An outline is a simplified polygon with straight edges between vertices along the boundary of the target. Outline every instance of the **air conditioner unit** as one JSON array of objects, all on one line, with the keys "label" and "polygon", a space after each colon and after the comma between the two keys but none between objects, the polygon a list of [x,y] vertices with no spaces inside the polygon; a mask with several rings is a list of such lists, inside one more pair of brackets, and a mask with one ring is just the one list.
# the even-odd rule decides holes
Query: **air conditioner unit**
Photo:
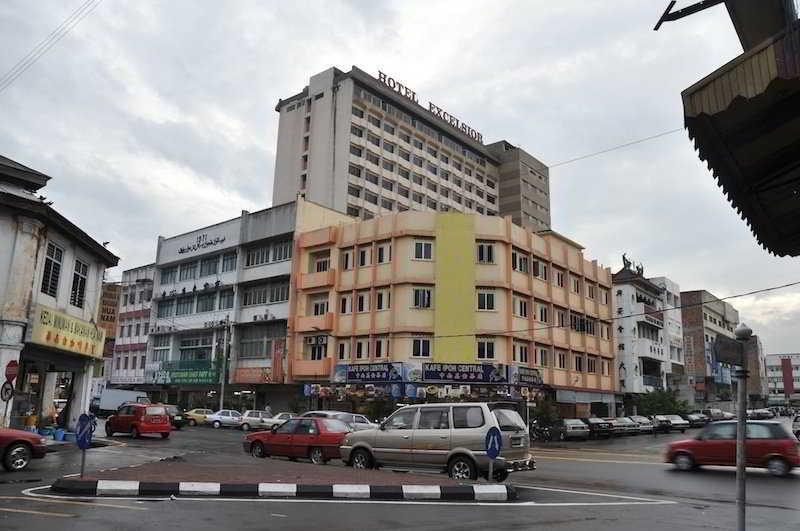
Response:
[{"label": "air conditioner unit", "polygon": [[327,344],[327,336],[322,336],[322,335],[316,337],[316,343],[320,345],[325,344]]},{"label": "air conditioner unit", "polygon": [[308,345],[312,345],[316,344],[316,338],[313,336],[307,336],[305,339],[306,344]]}]

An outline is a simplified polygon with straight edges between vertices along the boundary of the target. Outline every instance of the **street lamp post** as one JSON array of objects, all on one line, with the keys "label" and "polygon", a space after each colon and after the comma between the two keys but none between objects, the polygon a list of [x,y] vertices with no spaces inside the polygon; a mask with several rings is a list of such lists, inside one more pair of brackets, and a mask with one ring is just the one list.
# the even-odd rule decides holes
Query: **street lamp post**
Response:
[{"label": "street lamp post", "polygon": [[753,332],[746,324],[742,323],[735,329],[735,335],[740,347],[740,368],[737,374],[737,430],[736,453],[737,513],[737,531],[745,531],[746,527],[745,519],[746,511],[746,449],[745,444],[746,438],[747,380],[747,368],[746,345],[752,336]]}]

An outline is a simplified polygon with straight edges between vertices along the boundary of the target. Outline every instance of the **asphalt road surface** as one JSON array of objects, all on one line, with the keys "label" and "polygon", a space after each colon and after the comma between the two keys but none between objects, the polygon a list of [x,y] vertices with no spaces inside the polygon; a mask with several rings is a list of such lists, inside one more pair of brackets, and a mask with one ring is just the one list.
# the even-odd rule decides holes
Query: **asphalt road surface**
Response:
[{"label": "asphalt road surface", "polygon": [[[437,529],[499,529],[616,530],[735,529],[735,471],[711,466],[694,473],[676,473],[669,464],[660,463],[664,443],[684,436],[676,434],[667,436],[638,436],[612,440],[540,445],[535,450],[539,470],[513,475],[511,481],[518,485],[523,503],[501,505],[352,502],[261,500],[187,500],[144,501],[129,499],[84,500],[43,497],[47,490],[34,490],[35,497],[22,492],[49,484],[58,477],[79,472],[81,454],[71,447],[61,448],[40,461],[34,461],[26,472],[12,474],[0,473],[0,530],[46,531],[67,525],[80,530],[133,530],[168,527],[193,530],[248,529]],[[88,471],[134,465],[177,456],[207,460],[216,455],[221,463],[249,463],[252,458],[241,452],[241,432],[197,427],[175,432],[168,441],[154,438],[132,440],[125,436],[114,437],[114,444],[87,452]],[[762,470],[748,471],[748,529],[781,530],[800,530],[800,472],[796,471],[788,478],[771,478]],[[411,476],[403,476],[398,482],[411,482]]]}]

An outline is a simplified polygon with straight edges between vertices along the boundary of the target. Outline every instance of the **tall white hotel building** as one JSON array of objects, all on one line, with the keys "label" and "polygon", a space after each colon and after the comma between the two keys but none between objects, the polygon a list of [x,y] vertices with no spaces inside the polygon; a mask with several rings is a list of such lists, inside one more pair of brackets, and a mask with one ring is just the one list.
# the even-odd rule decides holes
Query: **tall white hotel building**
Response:
[{"label": "tall white hotel building", "polygon": [[278,102],[276,109],[280,114],[273,198],[273,204],[283,204],[294,200],[298,194],[315,203],[365,219],[395,211],[413,210],[470,212],[488,215],[511,216],[514,222],[534,231],[550,229],[550,193],[548,167],[523,150],[503,140],[485,145],[480,133],[433,103],[422,106],[416,92],[382,72],[377,79],[354,66],[348,73],[333,67],[311,77],[307,86],[299,93]]}]

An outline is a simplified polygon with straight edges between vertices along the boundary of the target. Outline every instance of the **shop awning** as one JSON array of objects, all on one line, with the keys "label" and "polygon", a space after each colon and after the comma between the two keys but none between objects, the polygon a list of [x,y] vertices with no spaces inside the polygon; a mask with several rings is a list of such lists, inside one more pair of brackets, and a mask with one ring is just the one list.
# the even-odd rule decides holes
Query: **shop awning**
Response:
[{"label": "shop awning", "polygon": [[788,29],[754,47],[682,92],[686,127],[701,159],[705,161],[733,207],[747,223],[761,245],[778,256],[800,256],[800,26],[796,21]]}]

